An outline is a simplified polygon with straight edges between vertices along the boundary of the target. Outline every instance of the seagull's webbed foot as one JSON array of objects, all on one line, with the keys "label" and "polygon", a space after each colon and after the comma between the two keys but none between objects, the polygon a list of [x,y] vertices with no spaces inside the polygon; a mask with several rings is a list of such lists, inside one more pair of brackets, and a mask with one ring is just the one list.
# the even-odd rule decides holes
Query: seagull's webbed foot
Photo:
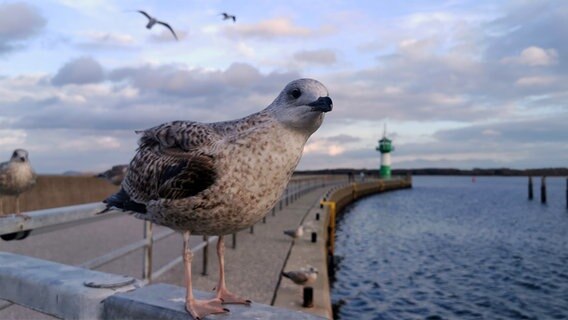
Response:
[{"label": "seagull's webbed foot", "polygon": [[242,304],[247,305],[247,306],[251,304],[251,300],[245,299],[238,296],[230,292],[225,288],[221,288],[221,289],[217,291],[216,298],[220,299],[221,300],[223,304]]},{"label": "seagull's webbed foot", "polygon": [[223,307],[219,299],[201,300],[191,299],[186,302],[185,307],[187,312],[196,320],[202,320],[206,316],[212,314],[219,314],[229,312],[229,310]]}]

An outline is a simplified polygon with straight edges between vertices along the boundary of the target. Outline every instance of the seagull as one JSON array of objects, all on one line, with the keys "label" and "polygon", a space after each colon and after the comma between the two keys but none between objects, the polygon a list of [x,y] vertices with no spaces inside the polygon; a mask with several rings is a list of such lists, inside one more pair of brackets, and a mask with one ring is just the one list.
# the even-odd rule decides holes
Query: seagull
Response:
[{"label": "seagull", "polygon": [[147,17],[149,20],[148,24],[146,26],[147,29],[151,29],[156,23],[159,24],[160,24],[168,28],[171,32],[175,39],[178,40],[178,38],[176,34],[170,25],[164,22],[160,21],[146,13],[147,12],[140,10],[136,10],[140,13]]},{"label": "seagull", "polygon": [[236,17],[235,15],[231,15],[224,12],[223,13],[219,14],[223,16],[223,20],[227,20],[232,19],[234,24],[236,21]]},{"label": "seagull", "polygon": [[304,286],[315,282],[317,278],[318,270],[312,266],[307,269],[303,268],[299,271],[282,272],[282,276],[283,276],[293,281],[295,284]]},{"label": "seagull", "polygon": [[304,232],[304,228],[303,225],[301,225],[294,230],[287,230],[283,231],[284,234],[289,236],[293,238],[294,239],[300,238],[302,237]]},{"label": "seagull", "polygon": [[[24,214],[20,213],[19,198],[20,194],[32,188],[36,183],[36,175],[31,166],[28,157],[28,152],[23,149],[16,149],[13,153],[10,160],[7,162],[0,163],[0,195],[10,195],[16,197],[16,215],[24,218],[25,219],[30,219],[30,217]],[[0,200],[0,214],[3,213],[1,198]]]},{"label": "seagull", "polygon": [[110,169],[104,172],[98,174],[96,177],[105,179],[112,183],[114,185],[120,185],[125,176],[126,172],[128,168],[128,165],[118,165],[114,166]]},{"label": "seagull", "polygon": [[[237,120],[212,123],[177,121],[167,123],[139,132],[140,137],[138,150],[129,165],[128,171],[119,191],[105,200],[107,207],[103,212],[114,208],[130,211],[137,217],[175,230],[183,234],[186,294],[185,309],[195,319],[202,319],[205,315],[227,312],[221,305],[231,303],[250,305],[250,301],[235,295],[228,290],[225,283],[224,236],[252,226],[268,213],[282,195],[300,159],[304,146],[308,139],[322,124],[325,113],[332,110],[332,101],[325,86],[315,79],[299,79],[289,83],[269,106],[258,112]],[[190,234],[199,235],[219,236],[216,249],[220,268],[215,297],[210,300],[195,300],[192,291],[191,264],[193,255],[189,244]]]}]

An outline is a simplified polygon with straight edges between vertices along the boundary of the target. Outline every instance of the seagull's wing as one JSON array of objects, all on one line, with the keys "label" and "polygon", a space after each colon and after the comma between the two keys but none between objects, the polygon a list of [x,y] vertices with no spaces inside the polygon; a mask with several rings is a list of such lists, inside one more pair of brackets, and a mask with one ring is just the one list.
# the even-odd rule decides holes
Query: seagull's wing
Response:
[{"label": "seagull's wing", "polygon": [[144,11],[140,10],[137,10],[137,11],[145,16],[150,20],[152,19],[152,17]]},{"label": "seagull's wing", "polygon": [[139,143],[139,149],[129,166],[123,186],[132,199],[139,202],[146,202],[153,199],[179,199],[193,196],[206,189],[215,182],[217,176],[215,144],[222,140],[221,136],[214,132],[208,125],[194,122],[177,121],[168,123],[143,131]]},{"label": "seagull's wing", "polygon": [[8,183],[9,178],[8,169],[9,162],[2,162],[4,163],[0,163],[0,190],[1,190],[3,185],[7,183]]},{"label": "seagull's wing", "polygon": [[283,272],[282,275],[290,279],[297,284],[302,284],[308,281],[308,275],[306,272],[300,271],[292,271],[288,272]]},{"label": "seagull's wing", "polygon": [[233,15],[232,18],[232,19],[235,24],[236,20],[236,16]]},{"label": "seagull's wing", "polygon": [[156,22],[168,28],[171,32],[175,39],[178,40],[178,38],[176,34],[169,24],[159,21]]}]

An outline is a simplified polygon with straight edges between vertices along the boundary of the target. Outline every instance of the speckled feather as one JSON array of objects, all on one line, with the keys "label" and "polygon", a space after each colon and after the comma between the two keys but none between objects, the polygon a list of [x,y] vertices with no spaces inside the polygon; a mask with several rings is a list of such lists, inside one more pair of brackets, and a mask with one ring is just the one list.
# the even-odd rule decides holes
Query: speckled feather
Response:
[{"label": "speckled feather", "polygon": [[[193,234],[214,235],[230,234],[256,223],[274,206],[284,190],[301,156],[304,145],[309,137],[321,124],[323,113],[301,111],[308,115],[299,120],[303,126],[290,126],[287,114],[282,114],[280,105],[291,99],[286,90],[291,91],[292,81],[269,107],[259,112],[238,120],[206,124],[187,121],[177,121],[163,124],[142,132],[137,152],[130,164],[122,188],[126,194],[119,196],[138,204],[144,204],[146,210],[137,210],[136,216],[181,231],[189,231]],[[314,101],[318,96],[327,96],[327,90],[317,81],[303,78],[299,84],[306,85]],[[116,204],[112,197],[106,201],[110,205]]]}]

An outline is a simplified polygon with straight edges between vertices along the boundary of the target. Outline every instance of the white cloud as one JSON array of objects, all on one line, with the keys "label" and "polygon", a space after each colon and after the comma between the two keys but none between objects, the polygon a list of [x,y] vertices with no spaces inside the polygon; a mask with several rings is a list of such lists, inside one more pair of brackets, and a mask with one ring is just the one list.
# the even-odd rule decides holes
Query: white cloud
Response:
[{"label": "white cloud", "polygon": [[514,63],[515,64],[519,64],[531,66],[548,66],[556,64],[558,61],[558,52],[554,49],[545,49],[534,46],[523,49],[519,56],[509,57],[502,59],[502,62],[506,64]]},{"label": "white cloud", "polygon": [[341,145],[336,143],[332,143],[327,140],[319,139],[310,139],[304,147],[304,154],[325,154],[331,156],[336,156],[340,155],[346,151],[345,147]]},{"label": "white cloud", "polygon": [[546,86],[551,84],[555,82],[555,78],[550,76],[532,76],[528,77],[523,77],[518,79],[515,83],[518,86],[526,87],[531,86]]},{"label": "white cloud", "polygon": [[305,37],[314,36],[317,32],[309,28],[295,25],[289,18],[278,17],[272,19],[261,21],[255,24],[250,24],[242,23],[228,26],[223,29],[223,33],[230,38],[237,36],[238,37],[250,38],[273,39],[283,37]]},{"label": "white cloud", "polygon": [[27,135],[24,130],[0,130],[0,148],[5,150],[18,148],[25,143]]},{"label": "white cloud", "polygon": [[88,31],[83,34],[87,39],[87,43],[84,45],[90,45],[113,46],[127,46],[131,45],[135,43],[135,39],[131,35],[127,34],[108,32],[92,31]]},{"label": "white cloud", "polygon": [[337,59],[336,55],[334,51],[330,49],[320,49],[316,50],[303,50],[295,53],[293,57],[296,61],[312,64],[331,65],[336,63]]}]

